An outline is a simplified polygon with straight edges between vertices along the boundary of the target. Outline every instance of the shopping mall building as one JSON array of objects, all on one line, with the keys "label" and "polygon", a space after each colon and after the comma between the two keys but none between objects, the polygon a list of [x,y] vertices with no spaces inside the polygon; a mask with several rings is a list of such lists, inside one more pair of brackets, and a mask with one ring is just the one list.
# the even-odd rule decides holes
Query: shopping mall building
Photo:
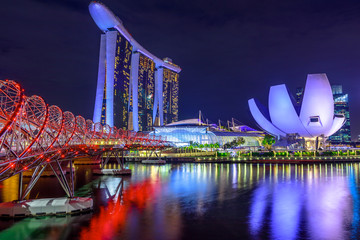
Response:
[{"label": "shopping mall building", "polygon": [[168,124],[164,126],[154,127],[154,131],[150,132],[150,135],[154,135],[164,137],[168,141],[173,143],[179,147],[185,146],[189,146],[191,142],[201,144],[214,144],[219,143],[220,146],[223,146],[224,144],[232,141],[239,137],[244,138],[245,142],[241,147],[257,147],[261,146],[261,142],[264,135],[262,131],[256,130],[245,125],[240,125],[228,128],[228,130],[222,129],[218,126],[214,124],[207,124],[202,122],[197,119],[188,119],[186,120],[180,121]]}]

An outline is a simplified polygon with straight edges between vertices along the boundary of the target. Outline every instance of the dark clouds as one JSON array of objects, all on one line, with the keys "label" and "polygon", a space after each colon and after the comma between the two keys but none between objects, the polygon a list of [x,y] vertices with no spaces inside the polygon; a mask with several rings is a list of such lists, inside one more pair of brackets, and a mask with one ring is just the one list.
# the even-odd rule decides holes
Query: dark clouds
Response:
[{"label": "dark clouds", "polygon": [[[360,3],[356,1],[314,1],[304,0],[262,1],[254,0],[214,1],[196,0],[192,1],[136,0],[127,1],[113,0],[102,1],[119,16],[133,37],[151,52],[160,57],[168,56],[183,69],[180,79],[180,118],[196,117],[199,108],[213,121],[234,117],[246,123],[253,123],[252,119],[248,112],[247,99],[258,96],[265,103],[269,87],[275,84],[286,83],[291,90],[304,85],[307,73],[326,73],[331,83],[343,84],[344,91],[348,92],[350,97],[351,118],[354,138],[360,131],[358,110],[360,106],[359,84],[360,34]],[[89,1],[77,0],[15,0],[3,2],[0,11],[0,78],[15,79],[23,84],[28,94],[37,94],[43,96],[47,102],[90,118],[92,117],[96,83],[100,31],[92,20],[87,9]]]}]

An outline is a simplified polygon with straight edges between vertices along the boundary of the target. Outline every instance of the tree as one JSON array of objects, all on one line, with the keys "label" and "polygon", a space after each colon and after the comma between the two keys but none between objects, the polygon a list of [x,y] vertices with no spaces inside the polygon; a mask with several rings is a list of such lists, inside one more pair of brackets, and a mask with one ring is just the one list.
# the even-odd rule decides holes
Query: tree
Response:
[{"label": "tree", "polygon": [[223,145],[224,150],[230,148],[234,148],[239,146],[245,143],[245,139],[242,137],[237,137],[237,138],[233,140],[230,142],[228,142]]},{"label": "tree", "polygon": [[245,143],[245,139],[242,137],[238,137],[236,140],[237,147],[238,146],[243,145]]},{"label": "tree", "polygon": [[266,149],[271,150],[272,146],[275,142],[275,138],[273,136],[269,135],[265,135],[264,140],[263,138],[262,144]]},{"label": "tree", "polygon": [[230,142],[228,142],[223,145],[224,150],[230,148],[231,147]]},{"label": "tree", "polygon": [[191,146],[194,148],[198,148],[199,147],[199,143],[191,141],[188,143],[190,143],[190,147]]}]

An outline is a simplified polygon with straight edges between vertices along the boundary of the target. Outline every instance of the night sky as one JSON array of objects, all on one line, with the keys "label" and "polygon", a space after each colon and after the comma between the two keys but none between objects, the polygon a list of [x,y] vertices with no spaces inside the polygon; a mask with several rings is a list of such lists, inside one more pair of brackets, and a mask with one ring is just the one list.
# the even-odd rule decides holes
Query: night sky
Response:
[{"label": "night sky", "polygon": [[[360,23],[360,1],[285,0],[277,1],[240,0],[226,1],[196,0],[189,1],[147,0],[102,0],[122,20],[124,25],[136,40],[148,50],[160,58],[169,57],[182,68],[180,76],[179,119],[196,118],[200,109],[207,118],[216,123],[219,118],[225,120],[233,117],[246,124],[256,126],[248,110],[247,100],[252,97],[257,97],[266,105],[270,85],[286,83],[293,93],[298,86],[304,86],[307,73],[326,73],[331,84],[342,84],[344,92],[349,93],[352,134],[354,140],[360,133]],[[88,11],[89,0],[9,0],[1,2],[0,13],[0,79],[12,79],[18,81],[26,90],[27,95],[37,94],[43,97],[47,103],[57,105],[64,110],[70,110],[76,115],[80,114],[87,118],[92,118],[97,78],[98,56],[101,32],[93,21]]]}]

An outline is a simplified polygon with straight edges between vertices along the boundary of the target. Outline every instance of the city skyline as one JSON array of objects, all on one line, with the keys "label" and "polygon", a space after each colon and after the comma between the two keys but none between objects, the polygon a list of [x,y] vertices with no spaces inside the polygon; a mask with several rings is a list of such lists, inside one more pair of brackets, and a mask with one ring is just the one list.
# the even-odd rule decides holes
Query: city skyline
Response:
[{"label": "city skyline", "polygon": [[160,239],[360,239],[360,118],[359,49],[360,2],[352,0],[337,1],[285,0],[272,1],[246,0],[205,1],[125,0],[16,0],[2,2],[0,11],[0,87],[0,219],[0,239]]},{"label": "city skyline", "polygon": [[[235,118],[254,127],[254,123],[247,108],[246,100],[254,95],[266,95],[266,89],[275,84],[286,83],[291,91],[301,84],[307,73],[325,72],[334,84],[341,84],[351,98],[349,103],[352,113],[351,117],[353,138],[359,134],[360,126],[356,125],[360,117],[358,111],[360,100],[358,95],[359,87],[356,82],[360,74],[357,65],[360,54],[356,44],[360,37],[357,30],[359,19],[356,13],[360,8],[358,3],[346,1],[339,6],[335,1],[316,3],[295,1],[288,5],[282,1],[271,6],[246,1],[241,4],[226,1],[222,6],[216,4],[207,6],[203,10],[203,15],[199,14],[205,2],[180,3],[170,6],[164,2],[158,1],[150,6],[144,2],[131,2],[121,3],[109,0],[104,2],[120,16],[134,37],[157,56],[169,56],[183,68],[180,85],[179,120],[193,117],[201,108],[208,118],[216,121],[219,115],[223,119]],[[98,58],[99,32],[87,12],[88,1],[76,1],[72,2],[48,1],[19,1],[23,7],[19,8],[17,3],[7,1],[1,11],[2,27],[6,34],[1,39],[1,49],[0,66],[1,78],[19,80],[21,84],[33,94],[43,95],[52,105],[61,103],[61,107],[91,119],[95,94]],[[27,9],[32,9],[40,14],[35,16]],[[55,95],[52,90],[58,90]]]}]

